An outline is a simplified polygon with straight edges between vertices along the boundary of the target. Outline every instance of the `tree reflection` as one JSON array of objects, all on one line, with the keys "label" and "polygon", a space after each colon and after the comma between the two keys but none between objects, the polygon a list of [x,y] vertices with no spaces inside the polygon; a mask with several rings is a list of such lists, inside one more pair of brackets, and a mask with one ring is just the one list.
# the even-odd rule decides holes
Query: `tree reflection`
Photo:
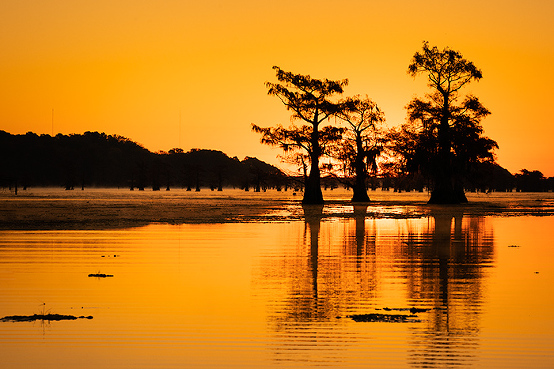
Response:
[{"label": "tree reflection", "polygon": [[426,232],[405,235],[403,243],[405,249],[403,254],[409,259],[404,263],[407,282],[408,301],[432,307],[424,321],[425,329],[413,329],[412,344],[418,349],[411,351],[411,364],[419,367],[458,363],[470,359],[473,355],[477,342],[480,324],[481,305],[483,301],[482,289],[484,269],[491,264],[494,254],[493,233],[488,228],[484,217],[464,217],[462,210],[453,209],[432,211],[430,220],[434,222]]},{"label": "tree reflection", "polygon": [[[341,334],[337,327],[351,321],[337,318],[356,313],[368,313],[387,307],[401,308],[420,307],[430,310],[419,315],[422,323],[412,323],[406,328],[411,332],[408,341],[409,363],[415,367],[465,363],[470,360],[476,347],[480,324],[481,304],[483,300],[483,280],[485,268],[491,264],[494,256],[493,235],[485,217],[466,217],[461,208],[454,207],[431,210],[429,217],[424,219],[366,219],[367,206],[354,206],[351,216],[344,219],[328,219],[323,211],[323,206],[303,206],[305,218],[304,228],[296,247],[287,251],[279,263],[268,265],[262,277],[271,279],[282,291],[279,300],[272,303],[268,319],[274,330],[288,337],[297,338],[300,329],[305,331],[310,324],[330,324],[338,329],[335,334]],[[311,344],[318,345],[318,330],[314,328]],[[325,335],[327,341],[334,331],[327,330]],[[345,349],[338,344],[333,350]],[[394,306],[400,301],[404,301],[402,306]]]},{"label": "tree reflection", "polygon": [[303,205],[305,224],[304,235],[305,239],[309,233],[310,257],[310,265],[312,277],[311,283],[312,285],[312,294],[317,307],[318,293],[318,271],[319,241],[320,225],[323,214],[323,205]]}]

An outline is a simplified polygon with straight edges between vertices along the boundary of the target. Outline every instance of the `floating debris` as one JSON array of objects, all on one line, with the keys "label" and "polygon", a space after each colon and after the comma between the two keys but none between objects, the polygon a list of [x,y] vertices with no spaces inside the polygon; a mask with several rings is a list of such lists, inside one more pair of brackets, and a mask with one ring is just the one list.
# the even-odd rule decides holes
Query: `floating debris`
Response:
[{"label": "floating debris", "polygon": [[512,248],[518,248],[521,246],[517,245],[510,245],[507,247]]},{"label": "floating debris", "polygon": [[[394,308],[384,307],[382,310],[389,311],[408,311],[412,314],[414,314],[426,312],[430,311],[432,309],[424,308],[418,308],[414,307],[408,308]],[[381,310],[382,309],[375,309],[377,310]]]},{"label": "floating debris", "polygon": [[413,307],[408,310],[413,314],[425,312],[429,311],[431,309],[421,308],[417,308]]},{"label": "floating debris", "polygon": [[89,274],[88,277],[105,278],[109,277],[113,277],[114,275],[109,274],[97,273],[92,273],[94,274]]},{"label": "floating debris", "polygon": [[89,319],[93,319],[93,316],[75,316],[71,315],[51,314],[35,314],[28,316],[21,316],[17,315],[13,316],[7,316],[0,319],[0,321],[5,322],[30,322],[39,320],[42,321],[59,321],[66,320]]},{"label": "floating debris", "polygon": [[369,314],[357,314],[348,316],[356,322],[379,322],[402,323],[406,323],[419,322],[416,315],[394,314],[388,314],[373,313]]}]

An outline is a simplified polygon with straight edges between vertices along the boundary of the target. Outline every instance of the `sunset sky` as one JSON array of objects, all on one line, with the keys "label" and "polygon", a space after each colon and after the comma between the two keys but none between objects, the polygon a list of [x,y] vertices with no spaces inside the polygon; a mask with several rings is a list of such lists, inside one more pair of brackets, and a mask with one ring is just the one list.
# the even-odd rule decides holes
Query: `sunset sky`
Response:
[{"label": "sunset sky", "polygon": [[289,123],[289,114],[276,97],[268,96],[264,81],[276,81],[272,65],[297,73],[308,74],[315,78],[350,79],[344,95],[367,94],[383,109],[389,127],[405,122],[405,107],[412,97],[426,93],[426,82],[423,77],[413,78],[406,73],[412,55],[421,49],[424,40],[441,48],[448,46],[459,51],[483,71],[483,79],[470,85],[463,92],[476,94],[493,114],[483,121],[485,134],[499,143],[498,163],[514,173],[523,168],[542,171],[546,176],[554,176],[554,24],[554,2],[550,0],[478,0],[455,1],[375,0],[310,1],[210,0],[196,1],[92,0],[5,0],[0,3],[0,129],[15,134],[27,133],[52,134],[65,134],[97,131],[125,136],[153,151],[182,147],[186,151],[192,148],[218,149],[231,156],[255,156],[276,165],[280,151],[260,144],[258,135],[250,131],[251,122],[263,126]]}]

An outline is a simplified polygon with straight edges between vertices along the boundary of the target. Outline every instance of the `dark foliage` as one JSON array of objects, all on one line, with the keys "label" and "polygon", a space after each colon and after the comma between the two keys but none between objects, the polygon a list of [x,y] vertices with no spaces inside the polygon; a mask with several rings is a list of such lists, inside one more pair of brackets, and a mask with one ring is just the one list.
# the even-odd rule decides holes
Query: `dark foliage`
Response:
[{"label": "dark foliage", "polygon": [[486,162],[492,164],[494,160],[493,150],[499,147],[495,141],[484,136],[480,121],[490,113],[475,96],[469,95],[462,98],[458,92],[471,81],[482,79],[482,72],[456,51],[446,48],[441,51],[436,47],[430,47],[425,41],[422,52],[415,53],[407,72],[413,76],[421,74],[426,75],[431,92],[423,99],[415,98],[408,104],[408,122],[399,130],[393,131],[390,136],[393,150],[401,159],[400,167],[405,173],[412,174],[417,173],[428,179],[432,192],[429,202],[443,204],[468,202],[464,192],[464,185],[470,177],[471,172],[476,173],[475,167]]},{"label": "dark foliage", "polygon": [[365,98],[357,96],[347,98],[341,102],[342,108],[338,111],[337,116],[347,127],[340,142],[331,156],[340,161],[345,178],[342,182],[353,190],[352,202],[370,202],[367,192],[368,178],[370,172],[376,172],[378,168],[377,159],[382,153],[385,142],[380,125],[385,121],[384,114],[372,100],[366,94]]},{"label": "dark foliage", "polygon": [[304,204],[323,204],[323,199],[321,188],[321,178],[319,160],[324,153],[326,140],[322,137],[327,132],[331,132],[334,127],[320,127],[320,124],[338,112],[341,105],[333,101],[332,98],[343,93],[343,88],[349,83],[346,79],[337,81],[314,79],[307,75],[296,74],[282,70],[278,67],[274,66],[278,83],[266,82],[269,95],[278,97],[288,110],[292,112],[291,120],[301,121],[308,125],[286,129],[281,126],[274,128],[264,128],[253,124],[253,130],[262,134],[262,143],[279,146],[287,152],[292,150],[293,154],[291,160],[302,165],[306,173],[304,177]]},{"label": "dark foliage", "polygon": [[464,187],[468,190],[474,192],[511,192],[515,186],[515,178],[509,171],[495,163],[489,162],[484,162],[480,163],[477,163],[471,167],[467,174],[466,181]]},{"label": "dark foliage", "polygon": [[515,186],[517,191],[522,192],[539,192],[554,191],[554,177],[549,178],[545,178],[542,172],[536,170],[530,171],[526,169],[522,169],[520,172],[515,174]]},{"label": "dark foliage", "polygon": [[188,152],[178,149],[173,149],[168,152],[153,153],[136,143],[124,137],[95,132],[87,132],[80,134],[49,136],[30,133],[23,135],[13,135],[0,130],[0,184],[5,187],[25,188],[29,186],[54,186],[69,189],[91,187],[125,187],[142,190],[150,186],[153,190],[168,189],[175,186],[199,189],[203,187],[221,190],[225,187],[247,187],[256,183],[261,187],[268,188],[282,185],[284,176],[279,169],[253,158],[248,158],[241,162],[238,158],[231,158],[220,151],[194,149]]}]

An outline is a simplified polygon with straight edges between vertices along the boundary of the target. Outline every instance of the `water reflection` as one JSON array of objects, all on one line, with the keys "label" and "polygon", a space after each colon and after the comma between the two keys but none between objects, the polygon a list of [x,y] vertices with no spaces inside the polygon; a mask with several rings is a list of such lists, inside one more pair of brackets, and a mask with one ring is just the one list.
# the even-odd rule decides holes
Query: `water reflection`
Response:
[{"label": "water reflection", "polygon": [[[305,222],[301,245],[286,248],[281,257],[272,258],[262,277],[275,285],[281,284],[282,294],[272,300],[269,316],[270,325],[279,338],[292,344],[274,348],[279,355],[291,358],[290,348],[299,354],[299,344],[309,339],[311,347],[324,345],[330,335],[343,344],[326,349],[327,357],[296,359],[322,362],[339,361],[351,354],[353,347],[360,345],[360,339],[347,332],[347,328],[363,330],[363,334],[379,335],[377,331],[392,329],[407,330],[409,346],[407,362],[413,367],[427,367],[470,364],[479,343],[477,337],[479,331],[485,269],[492,264],[494,256],[493,232],[485,217],[467,217],[455,208],[432,211],[427,219],[366,219],[367,206],[354,206],[351,219],[330,220],[323,217],[322,207],[304,206]],[[399,309],[410,307],[424,308],[429,310],[419,314],[420,323],[411,323],[391,328],[390,323],[355,323],[346,317],[354,313],[372,313],[386,308]],[[378,347],[369,345],[364,348],[370,355],[378,355]],[[405,341],[397,343],[406,353]],[[341,354],[329,354],[341,350]]]},{"label": "water reflection", "polygon": [[415,302],[419,302],[432,307],[425,321],[425,328],[415,330],[411,342],[414,348],[411,352],[411,363],[415,366],[434,366],[446,363],[454,364],[471,360],[477,347],[480,324],[481,306],[483,302],[483,286],[484,268],[492,264],[494,255],[493,234],[484,217],[464,218],[462,211],[432,212],[430,220],[435,224],[424,233],[418,233],[410,230],[404,238],[405,272],[407,283],[408,300]]}]

